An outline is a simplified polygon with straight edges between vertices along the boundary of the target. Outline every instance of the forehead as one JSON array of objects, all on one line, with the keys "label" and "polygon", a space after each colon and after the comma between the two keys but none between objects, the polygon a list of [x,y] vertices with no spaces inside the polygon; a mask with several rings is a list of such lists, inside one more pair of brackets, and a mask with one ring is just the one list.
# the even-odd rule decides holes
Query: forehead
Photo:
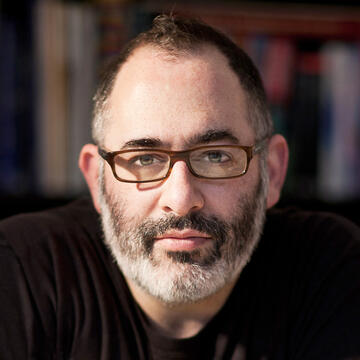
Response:
[{"label": "forehead", "polygon": [[253,132],[249,125],[246,96],[235,73],[229,66],[226,59],[218,50],[211,46],[204,46],[196,51],[175,56],[171,56],[153,47],[146,46],[137,49],[134,53],[122,67],[117,75],[113,90],[109,99],[109,120],[105,130],[105,143],[110,147],[118,147],[131,139],[148,137],[157,138],[173,147],[181,147],[185,144],[187,139],[210,130],[225,130],[232,133],[241,140],[253,139]]}]

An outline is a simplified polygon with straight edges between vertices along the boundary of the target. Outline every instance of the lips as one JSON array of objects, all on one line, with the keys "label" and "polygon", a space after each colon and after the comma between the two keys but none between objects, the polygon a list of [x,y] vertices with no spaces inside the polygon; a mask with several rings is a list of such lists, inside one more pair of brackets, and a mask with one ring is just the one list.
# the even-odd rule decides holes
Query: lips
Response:
[{"label": "lips", "polygon": [[211,238],[208,234],[204,233],[194,230],[189,229],[185,229],[181,231],[175,230],[169,231],[163,234],[155,239],[155,246],[160,247],[168,251],[191,251],[201,247],[205,245],[210,242]]}]

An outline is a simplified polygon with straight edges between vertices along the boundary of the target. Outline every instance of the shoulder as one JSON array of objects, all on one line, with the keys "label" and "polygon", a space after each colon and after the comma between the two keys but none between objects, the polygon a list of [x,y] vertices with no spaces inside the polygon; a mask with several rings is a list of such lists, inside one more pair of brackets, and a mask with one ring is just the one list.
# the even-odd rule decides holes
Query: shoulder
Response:
[{"label": "shoulder", "polygon": [[35,300],[39,302],[39,308],[46,306],[46,298],[53,304],[60,293],[70,293],[79,287],[78,278],[83,279],[82,283],[88,282],[88,275],[92,270],[101,268],[102,258],[106,257],[107,262],[109,256],[102,241],[98,216],[89,199],[81,199],[64,206],[40,212],[16,215],[0,222],[0,258],[6,258],[9,270],[0,274],[0,281],[7,282],[16,277],[16,282],[23,281]]},{"label": "shoulder", "polygon": [[[273,300],[280,302],[282,307],[279,311],[282,315],[282,308],[290,311],[293,317],[290,325],[296,335],[296,344],[303,343],[309,346],[302,348],[303,353],[299,358],[337,359],[347,358],[352,354],[360,354],[358,336],[360,329],[360,314],[359,310],[360,296],[360,231],[358,226],[343,217],[334,214],[321,212],[303,211],[296,209],[288,209],[278,210],[268,211],[260,259],[260,265],[267,264],[267,271],[263,276],[268,280],[263,282],[268,285],[269,293],[275,293],[278,299],[283,295],[284,302]],[[287,313],[283,316],[288,322],[290,318]],[[330,342],[329,339],[338,339]]]},{"label": "shoulder", "polygon": [[277,276],[281,277],[286,268],[287,276],[291,274],[300,281],[311,283],[334,277],[347,281],[355,275],[360,278],[360,231],[359,227],[347,219],[332,213],[305,211],[292,208],[286,209],[276,209],[268,211],[264,233],[259,248],[260,259],[276,271]]},{"label": "shoulder", "polygon": [[27,230],[28,227],[34,228],[43,229],[48,225],[69,225],[76,222],[89,219],[93,220],[96,216],[96,212],[89,197],[85,197],[73,201],[66,205],[38,212],[18,214],[0,221],[0,228],[2,231],[13,232],[17,232],[23,230]]},{"label": "shoulder", "polygon": [[285,209],[279,210],[275,209],[268,212],[264,233],[259,249],[259,257],[275,274],[278,279],[285,279],[286,286],[298,286],[303,290],[308,289],[327,289],[328,298],[335,296],[331,291],[337,292],[342,288],[344,294],[352,291],[360,293],[360,240],[360,231],[358,226],[346,219],[335,214],[320,212],[304,211],[296,209]]},{"label": "shoulder", "polygon": [[337,214],[329,212],[319,211],[314,211],[304,210],[294,207],[287,207],[285,208],[272,208],[268,210],[267,215],[267,219],[277,223],[285,225],[289,224],[290,226],[303,225],[319,226],[328,225],[334,226],[347,227],[351,228],[355,231],[359,230],[358,226],[349,220]]},{"label": "shoulder", "polygon": [[11,248],[19,258],[25,254],[34,253],[41,248],[51,248],[59,244],[64,244],[67,242],[72,242],[76,239],[84,239],[93,238],[99,236],[100,232],[99,220],[96,212],[89,198],[84,198],[72,202],[67,205],[49,210],[33,213],[21,214],[11,217],[0,222],[0,246],[3,248]]},{"label": "shoulder", "polygon": [[[0,222],[0,288],[6,291],[0,291],[1,316],[0,333],[4,328],[8,334],[6,338],[0,336],[0,350],[10,348],[18,358],[28,358],[23,352],[46,354],[44,358],[49,358],[59,341],[60,350],[66,352],[79,340],[81,344],[81,333],[76,330],[83,328],[85,319],[89,331],[95,334],[99,328],[100,320],[99,300],[106,294],[106,302],[113,290],[113,281],[122,281],[116,266],[102,241],[98,216],[89,199],[81,199],[62,207],[41,212],[17,215]],[[31,348],[24,346],[16,347],[15,344],[28,344]],[[104,315],[107,319],[112,317]]]},{"label": "shoulder", "polygon": [[318,242],[326,241],[328,243],[329,239],[339,243],[347,244],[351,243],[355,246],[360,246],[360,228],[355,224],[343,217],[333,213],[300,210],[296,208],[286,208],[284,209],[271,209],[268,211],[265,229],[266,233],[272,237],[277,236],[285,237],[289,240],[293,239],[297,240],[310,241],[313,243],[314,239]]}]

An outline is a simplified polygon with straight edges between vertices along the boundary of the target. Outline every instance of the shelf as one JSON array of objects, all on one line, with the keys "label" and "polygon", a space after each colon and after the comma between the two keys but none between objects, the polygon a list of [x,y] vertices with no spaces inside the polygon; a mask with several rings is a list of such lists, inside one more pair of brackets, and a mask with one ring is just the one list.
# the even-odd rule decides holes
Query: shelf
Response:
[{"label": "shelf", "polygon": [[178,14],[186,16],[199,17],[204,21],[232,35],[235,39],[250,34],[265,34],[271,36],[308,37],[355,40],[360,38],[360,8],[356,7],[311,5],[312,4],[287,4],[276,2],[272,3],[252,2],[221,2],[202,3],[198,2],[191,3],[185,2],[175,6],[160,2],[149,2],[140,6],[145,10],[154,13],[173,11]]}]

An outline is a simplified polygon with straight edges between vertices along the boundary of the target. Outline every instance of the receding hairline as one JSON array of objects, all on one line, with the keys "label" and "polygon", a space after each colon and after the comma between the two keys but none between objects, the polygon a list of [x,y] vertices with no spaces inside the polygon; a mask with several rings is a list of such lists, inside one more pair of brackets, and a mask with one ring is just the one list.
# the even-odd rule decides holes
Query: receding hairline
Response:
[{"label": "receding hairline", "polygon": [[[125,60],[119,66],[116,73],[114,75],[111,86],[108,90],[107,100],[105,105],[103,111],[107,116],[104,120],[103,125],[103,129],[105,130],[109,120],[111,120],[112,108],[113,104],[112,99],[115,90],[116,84],[123,69],[135,56],[139,55],[139,52],[148,50],[152,51],[152,55],[159,58],[162,61],[173,63],[180,62],[185,58],[189,59],[190,61],[195,58],[202,58],[205,63],[211,63],[210,57],[216,56],[220,58],[232,78],[236,81],[240,96],[244,98],[246,109],[246,120],[251,127],[251,122],[249,110],[249,94],[244,88],[239,78],[234,70],[230,65],[228,59],[216,45],[209,42],[203,42],[198,44],[190,49],[184,49],[182,50],[169,52],[161,47],[151,44],[142,44],[134,49]],[[217,71],[217,68],[212,65],[212,70],[219,74],[223,72],[222,70]],[[204,57],[207,55],[211,56],[208,58]]]},{"label": "receding hairline", "polygon": [[[167,50],[152,44],[143,44],[133,50],[126,60],[119,64],[116,72],[114,75],[111,86],[109,88],[108,96],[110,97],[113,93],[116,82],[122,71],[139,52],[149,50],[151,51],[151,55],[165,62],[172,63],[182,62],[183,60],[204,59],[206,55],[210,55],[210,57],[216,57],[221,58],[225,66],[230,72],[239,85],[241,90],[245,91],[241,82],[235,71],[231,66],[228,59],[216,45],[206,42],[197,44],[199,45],[191,49],[187,49],[175,51],[169,53]],[[212,63],[208,60],[204,60],[204,63]]]}]

